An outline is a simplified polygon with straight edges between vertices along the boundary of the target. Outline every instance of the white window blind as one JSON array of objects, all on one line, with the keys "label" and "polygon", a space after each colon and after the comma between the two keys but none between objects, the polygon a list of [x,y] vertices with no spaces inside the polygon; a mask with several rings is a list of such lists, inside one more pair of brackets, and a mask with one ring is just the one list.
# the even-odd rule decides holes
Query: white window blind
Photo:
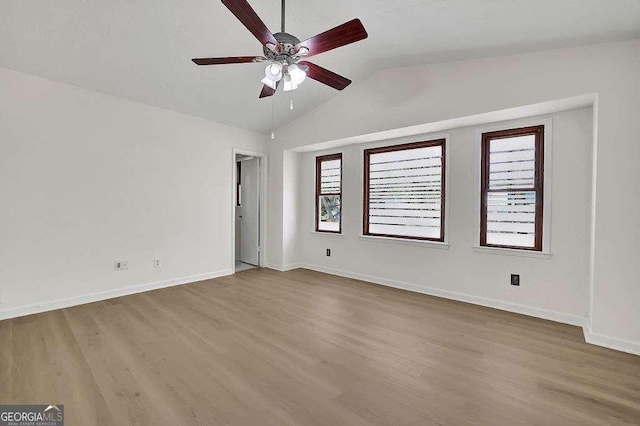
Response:
[{"label": "white window blind", "polygon": [[445,165],[444,150],[444,140],[440,140],[365,150],[365,203],[364,234],[369,235],[440,241],[444,241],[444,169]]},{"label": "white window blind", "polygon": [[483,135],[483,195],[481,237],[481,245],[536,250],[541,250],[542,233],[542,138],[543,126],[537,126],[533,128],[517,129],[491,133]]}]

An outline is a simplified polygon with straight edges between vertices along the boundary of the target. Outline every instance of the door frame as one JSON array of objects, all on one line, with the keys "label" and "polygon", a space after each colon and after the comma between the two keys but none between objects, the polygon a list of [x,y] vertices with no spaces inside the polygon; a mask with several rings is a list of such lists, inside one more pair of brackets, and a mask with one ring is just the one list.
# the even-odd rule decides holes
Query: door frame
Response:
[{"label": "door frame", "polygon": [[235,275],[235,249],[236,213],[237,171],[236,158],[238,154],[256,157],[260,159],[259,166],[260,173],[259,186],[259,239],[259,266],[263,268],[266,264],[266,230],[267,222],[266,217],[267,195],[268,159],[268,155],[264,153],[244,149],[232,148],[232,175],[231,208],[232,225],[231,230],[231,270]]}]

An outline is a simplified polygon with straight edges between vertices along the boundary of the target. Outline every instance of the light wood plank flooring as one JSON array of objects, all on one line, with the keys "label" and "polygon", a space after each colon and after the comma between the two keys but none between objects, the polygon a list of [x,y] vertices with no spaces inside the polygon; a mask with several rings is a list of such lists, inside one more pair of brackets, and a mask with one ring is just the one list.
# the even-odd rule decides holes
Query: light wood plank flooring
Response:
[{"label": "light wood plank flooring", "polygon": [[255,268],[232,276],[0,322],[0,403],[64,404],[68,425],[429,425],[433,424],[548,425],[640,424],[640,357],[585,344],[579,328],[304,270],[283,273]]}]

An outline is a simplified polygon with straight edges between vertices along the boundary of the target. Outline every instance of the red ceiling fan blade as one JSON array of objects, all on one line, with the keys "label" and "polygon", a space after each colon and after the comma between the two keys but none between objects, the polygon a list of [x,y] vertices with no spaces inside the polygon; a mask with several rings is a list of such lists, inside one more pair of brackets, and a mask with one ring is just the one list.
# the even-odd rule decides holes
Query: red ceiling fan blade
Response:
[{"label": "red ceiling fan blade", "polygon": [[368,37],[367,33],[359,19],[355,19],[329,30],[308,39],[296,45],[296,53],[303,47],[307,48],[309,51],[306,57],[312,56],[350,44],[364,39]]},{"label": "red ceiling fan blade", "polygon": [[263,87],[260,93],[259,98],[262,98],[271,96],[275,94],[276,90],[266,85],[263,85]]},{"label": "red ceiling fan blade", "polygon": [[342,90],[351,84],[351,80],[348,79],[335,73],[317,65],[306,61],[302,61],[298,64],[310,67],[306,73],[307,77],[308,77],[322,83],[338,90]]},{"label": "red ceiling fan blade", "polygon": [[271,96],[275,94],[278,86],[279,86],[280,82],[279,80],[277,83],[276,81],[276,90],[269,86],[265,85],[264,84],[262,90],[258,98],[262,98]]},{"label": "red ceiling fan blade", "polygon": [[215,65],[224,64],[247,63],[259,62],[267,59],[261,56],[241,56],[239,57],[231,57],[209,58],[200,58],[192,59],[193,62],[198,65]]},{"label": "red ceiling fan blade", "polygon": [[222,0],[223,3],[263,45],[272,44],[279,50],[280,46],[278,42],[273,35],[246,0]]}]

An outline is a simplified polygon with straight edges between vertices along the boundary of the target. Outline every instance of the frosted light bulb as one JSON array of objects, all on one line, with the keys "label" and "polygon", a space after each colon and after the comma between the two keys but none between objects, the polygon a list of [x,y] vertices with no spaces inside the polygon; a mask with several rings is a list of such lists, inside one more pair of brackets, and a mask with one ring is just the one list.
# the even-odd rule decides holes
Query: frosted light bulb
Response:
[{"label": "frosted light bulb", "polygon": [[300,84],[304,81],[306,77],[306,73],[299,66],[295,64],[293,64],[288,67],[288,72],[291,77],[291,79],[292,83],[296,86]]},{"label": "frosted light bulb", "polygon": [[287,92],[288,91],[296,90],[298,87],[297,85],[293,83],[292,78],[290,74],[286,74],[283,79],[284,83],[283,87],[283,91]]},{"label": "frosted light bulb", "polygon": [[280,68],[275,64],[270,64],[268,70],[269,68],[269,72],[273,75],[277,75],[280,71]]},{"label": "frosted light bulb", "polygon": [[268,79],[274,82],[275,82],[279,81],[282,77],[282,65],[276,62],[270,63],[272,64],[267,65],[265,69],[265,73],[266,79]]}]

